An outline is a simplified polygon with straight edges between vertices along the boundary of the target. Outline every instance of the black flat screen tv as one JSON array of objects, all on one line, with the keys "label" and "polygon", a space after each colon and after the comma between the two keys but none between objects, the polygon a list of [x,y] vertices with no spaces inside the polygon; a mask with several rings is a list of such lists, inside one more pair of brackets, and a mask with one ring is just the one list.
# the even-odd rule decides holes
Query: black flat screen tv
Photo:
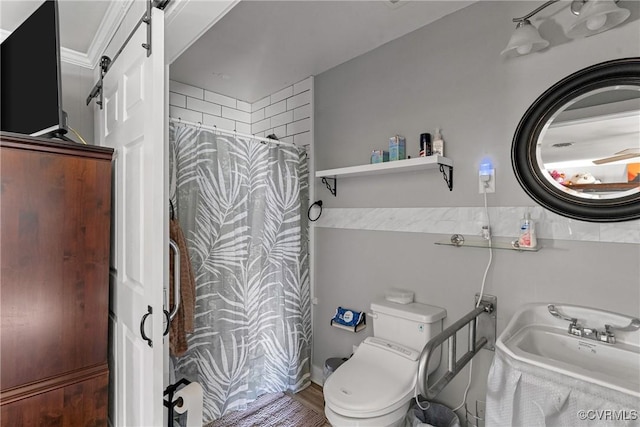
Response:
[{"label": "black flat screen tv", "polygon": [[47,0],[0,44],[0,130],[36,136],[62,137],[67,131],[66,118],[62,106],[58,5],[55,0]]}]

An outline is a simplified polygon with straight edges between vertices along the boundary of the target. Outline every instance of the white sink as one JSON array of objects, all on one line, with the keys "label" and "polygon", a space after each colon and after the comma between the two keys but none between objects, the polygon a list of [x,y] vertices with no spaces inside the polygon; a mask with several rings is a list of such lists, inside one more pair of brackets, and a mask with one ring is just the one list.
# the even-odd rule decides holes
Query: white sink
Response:
[{"label": "white sink", "polygon": [[[616,340],[615,345],[568,334],[568,329],[571,322],[554,317],[549,313],[548,304],[530,304],[522,307],[514,316],[506,328],[496,341],[496,346],[514,359],[585,381],[613,389],[640,398],[640,331],[615,332]],[[578,323],[584,327],[600,330],[604,330],[604,325],[626,326],[631,322],[629,317],[610,312],[585,307],[563,304],[554,304],[557,310],[566,316],[578,319]]]}]

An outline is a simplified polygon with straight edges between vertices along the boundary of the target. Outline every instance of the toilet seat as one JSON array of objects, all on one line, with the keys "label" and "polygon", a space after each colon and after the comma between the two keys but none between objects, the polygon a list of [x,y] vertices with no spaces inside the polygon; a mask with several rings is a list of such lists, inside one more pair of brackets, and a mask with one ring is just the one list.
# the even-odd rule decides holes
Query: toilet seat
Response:
[{"label": "toilet seat", "polygon": [[417,373],[418,361],[420,354],[416,351],[387,340],[370,337],[362,342],[355,354],[329,377],[324,386],[324,394],[326,405],[331,411],[341,416],[352,418],[367,418],[382,417],[406,405],[409,399],[413,396]]}]

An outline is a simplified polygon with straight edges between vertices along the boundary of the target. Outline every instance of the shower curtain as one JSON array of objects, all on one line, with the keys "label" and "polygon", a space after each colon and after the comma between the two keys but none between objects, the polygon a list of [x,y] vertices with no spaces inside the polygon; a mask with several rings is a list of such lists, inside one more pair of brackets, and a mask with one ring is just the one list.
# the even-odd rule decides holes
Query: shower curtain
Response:
[{"label": "shower curtain", "polygon": [[308,226],[306,213],[308,202],[308,170],[305,150],[284,144],[264,143],[252,138],[225,136],[213,131],[172,124],[170,130],[171,168],[178,218],[186,236],[196,281],[196,302],[194,332],[188,338],[189,350],[175,361],[176,377],[200,382],[204,390],[203,423],[208,422],[231,410],[245,409],[247,403],[264,393],[290,390],[295,392],[309,384],[310,372],[311,318],[308,255]]}]

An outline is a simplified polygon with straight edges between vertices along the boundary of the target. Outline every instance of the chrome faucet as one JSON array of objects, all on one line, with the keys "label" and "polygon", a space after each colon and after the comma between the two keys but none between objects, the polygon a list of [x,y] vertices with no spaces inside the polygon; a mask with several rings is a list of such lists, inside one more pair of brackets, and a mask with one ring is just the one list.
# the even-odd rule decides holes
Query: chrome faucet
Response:
[{"label": "chrome faucet", "polygon": [[635,331],[640,329],[640,319],[636,318],[632,318],[630,324],[624,327],[614,326],[605,323],[605,330],[600,336],[600,341],[608,342],[612,344],[615,343],[615,338],[614,331],[620,331],[624,332]]},{"label": "chrome faucet", "polygon": [[624,332],[640,330],[640,319],[636,318],[632,318],[629,325],[622,327],[605,324],[605,331],[584,327],[579,324],[577,318],[573,318],[566,316],[559,312],[553,304],[548,304],[548,312],[555,317],[570,322],[568,329],[568,334],[601,342],[612,344],[616,343],[615,331],[622,331]]}]

